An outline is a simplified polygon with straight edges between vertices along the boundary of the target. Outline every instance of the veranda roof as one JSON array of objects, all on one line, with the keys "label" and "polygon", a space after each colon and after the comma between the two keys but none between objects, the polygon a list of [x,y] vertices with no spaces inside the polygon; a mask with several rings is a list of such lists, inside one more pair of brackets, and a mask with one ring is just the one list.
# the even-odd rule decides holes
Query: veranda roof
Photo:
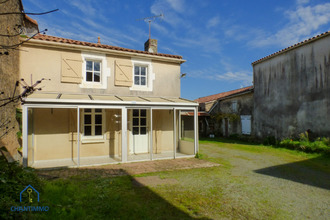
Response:
[{"label": "veranda roof", "polygon": [[198,103],[193,101],[181,98],[155,97],[133,96],[102,95],[78,94],[52,93],[35,93],[23,99],[23,104],[68,104],[99,105],[127,105],[150,106],[179,106],[194,107],[198,106]]}]

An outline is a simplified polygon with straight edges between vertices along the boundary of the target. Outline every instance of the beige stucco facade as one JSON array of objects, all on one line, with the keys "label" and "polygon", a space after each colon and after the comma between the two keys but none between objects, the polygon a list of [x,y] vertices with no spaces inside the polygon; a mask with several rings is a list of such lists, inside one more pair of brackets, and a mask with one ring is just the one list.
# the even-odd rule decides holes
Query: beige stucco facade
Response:
[{"label": "beige stucco facade", "polygon": [[[54,45],[40,45],[36,41],[25,43],[20,50],[20,76],[29,82],[31,78],[36,81],[43,78],[51,80],[42,82],[44,92],[54,92],[86,94],[117,94],[129,96],[145,96],[180,97],[180,64],[184,61],[162,60],[160,58],[154,59],[151,57],[140,57],[135,55],[119,54],[112,54],[108,51],[90,51],[79,48],[68,48],[54,47]],[[129,63],[133,66],[134,63],[139,63],[150,66],[148,74],[148,84],[149,89],[144,89],[134,88],[133,83],[126,86],[121,85],[117,86],[115,82],[116,68],[116,62]],[[104,85],[99,87],[95,86],[84,85],[84,79],[83,75],[84,61],[84,56],[102,60],[102,68],[104,76],[101,80]],[[64,59],[71,59],[78,60],[74,67],[71,65],[77,73],[77,77],[81,78],[80,82],[68,82],[63,79],[63,70],[65,63]],[[132,68],[128,74],[133,75],[133,68]]]},{"label": "beige stucco facade", "polygon": [[[195,132],[192,139],[188,142],[182,140],[180,128],[180,110],[197,111],[197,103],[180,98],[180,65],[185,61],[178,56],[167,56],[154,54],[111,50],[102,48],[98,48],[32,39],[21,47],[20,54],[20,77],[29,82],[44,79],[40,85],[43,91],[37,91],[23,100],[23,156],[25,165],[37,167],[77,166],[136,161],[178,157],[183,156],[193,156],[197,151],[197,117],[192,118],[195,122]],[[90,82],[88,79],[87,61],[100,62],[100,82]],[[146,85],[135,85],[135,66],[143,66],[146,70]]]}]

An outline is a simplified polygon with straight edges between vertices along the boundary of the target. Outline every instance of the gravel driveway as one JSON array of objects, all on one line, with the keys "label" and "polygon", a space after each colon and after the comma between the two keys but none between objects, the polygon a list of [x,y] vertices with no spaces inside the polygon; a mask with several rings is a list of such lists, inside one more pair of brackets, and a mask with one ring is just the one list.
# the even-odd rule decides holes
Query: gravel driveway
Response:
[{"label": "gravel driveway", "polygon": [[[232,197],[232,201],[236,201],[239,204],[248,204],[257,199],[250,197],[258,197],[268,203],[270,207],[280,210],[280,218],[299,219],[330,219],[330,169],[324,171],[308,166],[300,157],[290,156],[278,154],[252,152],[224,147],[217,147],[207,144],[200,146],[202,153],[214,158],[221,158],[229,162],[231,166],[230,171],[230,176],[240,178],[244,182],[240,185],[234,184],[230,189],[226,189],[224,193]],[[261,189],[247,194],[250,198],[242,196],[242,193],[237,193],[241,187],[246,192],[249,186],[252,186]],[[251,212],[255,211],[251,208]]]}]

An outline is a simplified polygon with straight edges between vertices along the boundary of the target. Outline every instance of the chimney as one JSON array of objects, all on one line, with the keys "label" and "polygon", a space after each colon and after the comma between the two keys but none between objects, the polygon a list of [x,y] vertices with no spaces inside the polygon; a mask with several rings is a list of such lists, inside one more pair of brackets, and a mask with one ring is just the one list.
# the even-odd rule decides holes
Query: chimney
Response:
[{"label": "chimney", "polygon": [[99,36],[98,38],[98,42],[96,43],[101,44],[101,40]]},{"label": "chimney", "polygon": [[148,39],[145,43],[144,45],[145,51],[153,53],[157,53],[157,40],[155,39]]}]

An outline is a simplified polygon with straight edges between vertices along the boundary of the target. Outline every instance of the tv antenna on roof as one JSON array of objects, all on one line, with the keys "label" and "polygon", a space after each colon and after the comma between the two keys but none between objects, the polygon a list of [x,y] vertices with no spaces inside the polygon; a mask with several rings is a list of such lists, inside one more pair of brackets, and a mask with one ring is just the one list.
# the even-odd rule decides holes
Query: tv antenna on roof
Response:
[{"label": "tv antenna on roof", "polygon": [[143,20],[149,23],[149,39],[151,39],[151,22],[156,20],[158,18],[164,18],[164,14],[162,12],[161,14],[153,16],[143,18],[139,19],[136,20],[138,21]]}]

